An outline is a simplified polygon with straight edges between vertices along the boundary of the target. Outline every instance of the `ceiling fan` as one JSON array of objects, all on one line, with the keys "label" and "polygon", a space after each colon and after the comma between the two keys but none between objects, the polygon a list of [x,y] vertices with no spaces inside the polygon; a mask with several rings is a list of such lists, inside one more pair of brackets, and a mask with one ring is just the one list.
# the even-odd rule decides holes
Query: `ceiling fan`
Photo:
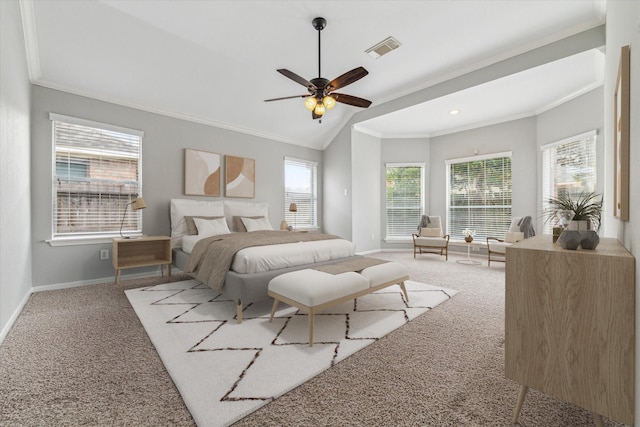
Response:
[{"label": "ceiling fan", "polygon": [[331,81],[321,77],[321,31],[326,27],[326,20],[321,17],[317,17],[312,22],[313,27],[318,31],[318,77],[308,81],[302,77],[286,69],[278,69],[277,71],[286,77],[306,87],[310,94],[298,95],[264,100],[268,102],[296,98],[307,98],[304,105],[312,112],[312,119],[321,119],[327,109],[333,108],[337,102],[359,107],[366,108],[370,106],[371,101],[350,95],[332,92],[355,82],[368,74],[368,71],[362,67],[359,67],[347,72]]}]

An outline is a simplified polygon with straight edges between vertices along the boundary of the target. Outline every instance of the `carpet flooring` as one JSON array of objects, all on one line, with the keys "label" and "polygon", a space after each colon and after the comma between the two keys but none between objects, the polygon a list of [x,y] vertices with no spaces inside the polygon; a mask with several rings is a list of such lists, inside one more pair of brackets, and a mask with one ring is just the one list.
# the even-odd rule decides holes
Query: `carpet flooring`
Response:
[{"label": "carpet flooring", "polygon": [[[452,300],[426,313],[237,422],[234,426],[510,426],[512,413],[517,397],[518,385],[504,377],[504,264],[498,263],[473,266],[455,263],[467,255],[450,255],[448,262],[438,255],[419,255],[416,259],[408,252],[381,252],[372,256],[399,262],[407,266],[412,280],[439,285],[460,291]],[[194,422],[123,291],[110,283],[70,289],[34,293],[0,348],[0,426],[99,425],[191,426]],[[593,418],[587,411],[531,390],[521,410],[520,426],[593,426]],[[123,281],[125,289],[160,283],[166,279]],[[621,425],[605,419],[606,426]],[[177,275],[171,279],[178,281],[186,277]]]}]

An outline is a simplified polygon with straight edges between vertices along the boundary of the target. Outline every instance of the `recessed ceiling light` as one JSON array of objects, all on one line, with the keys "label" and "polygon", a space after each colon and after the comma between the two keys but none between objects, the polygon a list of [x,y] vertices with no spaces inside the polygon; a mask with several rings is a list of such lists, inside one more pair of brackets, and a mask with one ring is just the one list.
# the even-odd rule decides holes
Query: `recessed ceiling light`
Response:
[{"label": "recessed ceiling light", "polygon": [[449,113],[451,115],[455,115],[459,113],[461,111],[457,109],[452,109],[454,110],[450,110]]}]

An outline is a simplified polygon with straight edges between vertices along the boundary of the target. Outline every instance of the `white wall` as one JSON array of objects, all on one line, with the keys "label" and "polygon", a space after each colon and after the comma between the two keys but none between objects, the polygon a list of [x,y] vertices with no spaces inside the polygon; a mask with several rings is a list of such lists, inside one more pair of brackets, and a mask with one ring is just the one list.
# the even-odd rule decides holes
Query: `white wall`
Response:
[{"label": "white wall", "polygon": [[[51,187],[52,149],[50,112],[101,122],[144,131],[142,150],[143,194],[147,207],[143,212],[143,232],[148,235],[168,235],[170,231],[169,211],[171,198],[199,198],[184,195],[184,148],[190,148],[256,159],[256,198],[243,200],[269,203],[269,219],[276,229],[284,217],[284,156],[319,162],[318,192],[322,195],[322,152],[315,150],[138,110],[38,86],[33,86],[32,119],[33,262],[33,286],[93,283],[113,279],[114,271],[110,260],[100,261],[99,249],[110,249],[111,244],[53,247],[44,241],[51,238]],[[319,203],[319,223],[322,224],[322,199]],[[125,270],[125,274],[136,274],[137,270]]]},{"label": "white wall", "polygon": [[0,204],[0,343],[4,339],[22,305],[26,302],[31,288],[32,274],[31,248],[30,159],[30,88],[18,1],[0,1]]},{"label": "white wall", "polygon": [[352,157],[352,201],[353,205],[352,212],[352,240],[356,245],[356,252],[364,253],[380,249],[380,220],[380,207],[381,203],[380,192],[380,175],[381,141],[377,138],[354,131],[352,131],[352,143],[351,147]]},{"label": "white wall", "polygon": [[[640,1],[608,1],[606,13],[606,49],[604,98],[605,124],[605,190],[608,195],[613,194],[613,160],[614,122],[613,97],[618,67],[620,47],[627,45],[631,46],[631,81],[630,178],[630,222],[620,222],[613,216],[612,197],[606,198],[605,214],[604,221],[608,236],[616,237],[636,258],[640,257],[640,189],[637,184],[640,180],[640,121],[637,116],[640,109],[640,34],[638,29],[640,22]],[[640,305],[640,276],[636,265],[636,289],[635,293],[636,307],[636,350],[635,425],[640,425],[640,342],[637,331],[640,331],[640,316],[638,312]]]}]

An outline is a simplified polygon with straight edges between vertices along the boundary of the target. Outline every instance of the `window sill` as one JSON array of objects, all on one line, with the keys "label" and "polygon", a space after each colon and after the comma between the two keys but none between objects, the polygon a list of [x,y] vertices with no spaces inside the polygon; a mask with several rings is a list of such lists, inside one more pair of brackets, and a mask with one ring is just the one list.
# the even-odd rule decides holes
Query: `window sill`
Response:
[{"label": "window sill", "polygon": [[[59,237],[54,239],[46,240],[44,241],[53,247],[64,246],[90,245],[95,244],[108,244],[112,243],[112,239],[120,237],[120,234],[112,234],[114,235],[102,236],[85,236],[63,237]],[[127,236],[138,237],[143,235],[139,233],[137,234],[127,234]]]}]

